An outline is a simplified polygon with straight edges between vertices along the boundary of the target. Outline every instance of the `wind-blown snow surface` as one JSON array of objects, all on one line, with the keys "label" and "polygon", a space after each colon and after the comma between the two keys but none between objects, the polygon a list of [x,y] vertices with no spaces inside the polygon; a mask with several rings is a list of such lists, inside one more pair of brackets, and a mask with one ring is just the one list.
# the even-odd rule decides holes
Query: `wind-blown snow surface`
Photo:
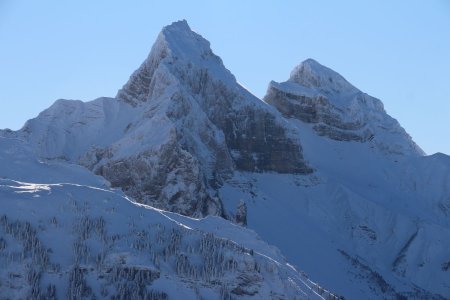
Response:
[{"label": "wind-blown snow surface", "polygon": [[276,248],[268,246],[253,232],[216,216],[199,220],[185,217],[131,202],[120,190],[111,190],[104,185],[104,180],[82,168],[62,162],[46,162],[37,160],[24,141],[0,138],[0,201],[0,299],[7,299],[97,299],[102,298],[125,299],[229,299],[233,298],[252,299],[291,299],[322,298],[319,293],[328,298],[329,294],[287,263]]},{"label": "wind-blown snow surface", "polygon": [[[17,166],[7,168],[10,158],[3,158],[7,177],[20,182],[60,183],[71,174],[68,182],[108,189],[106,183],[81,168],[67,163],[77,163],[102,176],[134,200],[190,216],[220,215],[232,220],[243,220],[264,239],[280,248],[289,260],[307,271],[316,280],[349,299],[408,298],[450,298],[450,220],[450,157],[440,154],[427,157],[395,119],[385,112],[381,101],[360,91],[337,73],[312,60],[307,60],[294,69],[289,79],[282,83],[271,82],[263,102],[240,86],[209,47],[209,43],[182,21],[164,28],[148,57],[114,98],[102,98],[89,102],[61,100],[29,122],[18,132],[0,131],[0,136],[9,138],[8,143],[19,143],[23,139],[44,163],[28,163],[29,150],[17,149]],[[170,218],[186,226],[220,234],[234,230],[247,232],[216,217],[209,217],[201,221],[170,214]],[[8,192],[22,190],[31,185],[8,181],[4,183]],[[255,241],[244,234],[238,243],[245,246]],[[158,211],[141,206],[150,219]],[[27,172],[27,168],[39,170],[44,167],[53,172]],[[75,187],[48,186],[54,195],[57,189]]]}]

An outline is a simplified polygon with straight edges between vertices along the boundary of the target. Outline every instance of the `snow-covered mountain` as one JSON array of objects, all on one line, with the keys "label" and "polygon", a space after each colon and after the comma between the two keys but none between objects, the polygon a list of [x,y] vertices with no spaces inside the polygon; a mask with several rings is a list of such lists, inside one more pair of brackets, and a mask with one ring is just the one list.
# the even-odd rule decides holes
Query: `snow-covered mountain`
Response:
[{"label": "snow-covered mountain", "polygon": [[[102,222],[112,224],[107,231],[116,233],[128,242],[108,244],[100,231],[88,232],[80,247],[87,245],[99,256],[106,247],[112,257],[126,251],[133,267],[150,251],[146,248],[134,249],[134,227],[139,232],[149,222],[159,227],[181,230],[177,248],[166,261],[158,266],[160,274],[166,274],[173,281],[149,285],[157,287],[176,285],[209,299],[208,293],[229,294],[243,280],[251,286],[254,281],[240,278],[234,270],[221,270],[214,280],[225,280],[227,288],[211,284],[211,277],[189,267],[189,280],[173,269],[182,254],[194,252],[189,263],[204,266],[211,263],[191,241],[202,244],[202,235],[232,240],[242,252],[226,250],[219,257],[231,251],[240,265],[244,267],[248,248],[257,251],[280,263],[274,273],[262,275],[255,298],[279,298],[310,297],[321,288],[309,289],[313,284],[287,267],[280,254],[259,240],[253,232],[232,224],[224,219],[247,226],[268,242],[278,247],[288,260],[305,271],[315,280],[348,299],[413,298],[449,298],[450,246],[450,157],[442,154],[426,156],[394,118],[386,114],[381,101],[360,91],[337,73],[309,58],[294,69],[288,80],[282,83],[271,82],[263,102],[239,85],[217,56],[211,51],[209,42],[191,30],[184,20],[163,28],[149,55],[114,98],[100,98],[90,102],[59,100],[18,131],[0,131],[5,145],[16,145],[18,150],[5,150],[10,157],[4,158],[3,197],[15,199],[5,215],[17,219],[16,211],[34,196],[50,209],[48,214],[41,207],[24,210],[22,220],[33,220],[36,234],[47,234],[39,226],[41,218],[57,211],[56,201],[62,201],[67,221],[60,233],[67,233],[70,226],[79,227],[78,208],[70,208],[72,199],[105,199],[110,195],[123,213],[113,214]],[[106,278],[102,286],[91,287],[91,291],[128,289],[110,282],[111,275],[90,261],[88,271],[70,271],[87,282],[97,273]],[[82,209],[88,220],[98,219],[108,207],[107,202],[86,201],[88,208]],[[154,241],[160,230],[148,229],[141,239]],[[68,271],[77,258],[78,252],[60,264]],[[246,285],[244,294],[232,293],[231,297],[246,296],[254,289]],[[173,213],[194,217],[208,217],[199,221]],[[80,232],[68,233],[77,242]],[[105,183],[81,166],[106,179]],[[110,258],[107,264],[114,265],[118,261]],[[105,184],[123,190],[111,190]]]},{"label": "snow-covered mountain", "polygon": [[121,187],[125,193],[140,202],[187,215],[202,216],[210,214],[223,215],[222,204],[215,190],[237,170],[253,172],[272,171],[284,173],[307,173],[312,172],[303,159],[302,150],[293,129],[275,109],[262,102],[239,85],[232,74],[223,65],[221,59],[213,54],[207,41],[190,29],[185,20],[163,28],[148,57],[119,92],[116,98],[103,98],[88,102],[60,100],[29,122],[16,135],[31,142],[41,158],[62,158],[82,164],[109,180],[113,186]]}]

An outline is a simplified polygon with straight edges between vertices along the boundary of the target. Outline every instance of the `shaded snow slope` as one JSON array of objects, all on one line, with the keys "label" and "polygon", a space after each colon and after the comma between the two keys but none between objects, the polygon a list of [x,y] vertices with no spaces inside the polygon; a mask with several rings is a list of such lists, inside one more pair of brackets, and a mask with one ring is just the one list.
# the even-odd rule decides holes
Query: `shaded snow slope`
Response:
[{"label": "shaded snow slope", "polygon": [[287,263],[276,248],[268,246],[253,232],[217,217],[211,217],[201,220],[187,218],[132,202],[119,191],[108,189],[100,178],[77,166],[61,162],[46,162],[38,160],[23,141],[1,138],[0,143],[0,203],[0,299],[100,299],[104,298],[125,299],[320,299],[333,296]]},{"label": "shaded snow slope", "polygon": [[[422,163],[423,158],[393,162],[386,162],[385,158],[372,152],[364,153],[361,144],[356,143],[340,145],[335,141],[319,138],[311,148],[305,147],[305,156],[314,164],[318,158],[322,163],[314,175],[305,176],[295,175],[239,173],[219,190],[227,210],[233,211],[240,199],[247,204],[247,224],[266,240],[278,246],[291,261],[305,269],[311,277],[349,299],[366,299],[394,298],[398,296],[427,299],[441,296],[447,298],[450,292],[447,285],[450,239],[447,190],[449,186],[450,163],[441,167],[445,175],[439,178],[440,187],[432,190],[422,188],[428,185],[430,178],[417,176],[416,170],[408,168]],[[406,178],[414,177],[414,182]]]}]

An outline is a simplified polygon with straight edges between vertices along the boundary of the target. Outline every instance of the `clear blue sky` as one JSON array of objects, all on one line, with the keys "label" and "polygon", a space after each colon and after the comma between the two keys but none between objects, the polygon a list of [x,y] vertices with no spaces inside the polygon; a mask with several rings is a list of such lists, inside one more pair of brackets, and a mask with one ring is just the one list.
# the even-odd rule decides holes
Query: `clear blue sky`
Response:
[{"label": "clear blue sky", "polygon": [[215,53],[222,57],[225,64],[242,84],[258,96],[262,97],[270,80],[282,81],[287,79],[292,68],[303,60],[310,57],[340,73],[360,89],[382,100],[388,113],[397,119],[428,154],[436,152],[450,153],[450,0],[344,1],[157,1],[40,1],[0,0],[0,128],[19,129],[26,120],[35,116],[59,98],[89,100],[102,96],[113,96],[146,57],[160,29],[175,20],[186,19],[192,28],[209,40]]}]

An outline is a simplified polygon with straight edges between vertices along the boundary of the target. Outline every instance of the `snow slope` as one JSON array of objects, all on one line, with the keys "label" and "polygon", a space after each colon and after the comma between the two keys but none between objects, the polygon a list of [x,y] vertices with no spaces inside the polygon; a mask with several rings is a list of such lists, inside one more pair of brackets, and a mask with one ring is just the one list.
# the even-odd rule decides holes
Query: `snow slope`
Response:
[{"label": "snow slope", "polygon": [[[341,148],[338,155],[321,150],[320,155],[331,172],[318,171],[312,176],[269,174],[239,173],[221,188],[220,193],[226,208],[233,210],[239,200],[243,200],[247,205],[248,212],[247,219],[248,226],[260,234],[262,238],[279,247],[289,260],[305,269],[311,277],[349,299],[375,299],[402,296],[409,298],[439,298],[438,294],[446,298],[449,294],[447,282],[448,271],[445,267],[450,259],[448,250],[450,238],[448,212],[441,210],[441,197],[445,196],[440,188],[422,198],[415,190],[405,186],[397,186],[400,180],[390,181],[401,172],[388,172],[392,165],[387,165],[383,159],[371,159],[371,166],[367,167],[368,157],[355,156],[355,152],[346,152]],[[407,174],[426,187],[426,180],[420,180],[412,173]],[[324,149],[319,146],[311,149],[318,155],[318,149]],[[336,158],[343,166],[333,163]],[[349,161],[354,161],[354,167],[350,166]],[[450,170],[447,165],[447,179]],[[309,152],[305,146],[305,156]],[[367,177],[366,172],[374,174]],[[339,142],[329,141],[333,145]],[[359,168],[364,163],[364,169]]]},{"label": "snow slope", "polygon": [[332,296],[286,262],[277,249],[266,244],[253,231],[234,225],[219,217],[209,217],[201,220],[189,218],[132,202],[121,191],[107,188],[103,179],[78,166],[59,161],[44,162],[38,160],[24,141],[2,138],[0,142],[0,202],[0,299],[92,299],[96,298],[133,299],[319,299]]}]

